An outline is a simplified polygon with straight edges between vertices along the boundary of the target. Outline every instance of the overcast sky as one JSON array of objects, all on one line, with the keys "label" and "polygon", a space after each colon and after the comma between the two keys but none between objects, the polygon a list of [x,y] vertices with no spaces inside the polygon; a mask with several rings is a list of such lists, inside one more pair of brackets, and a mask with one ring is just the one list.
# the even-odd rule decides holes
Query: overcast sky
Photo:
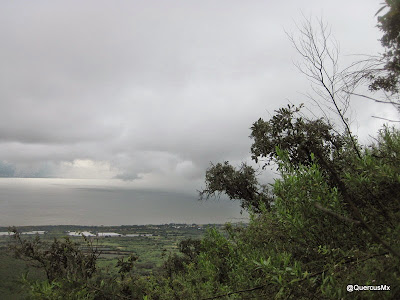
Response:
[{"label": "overcast sky", "polygon": [[[355,59],[351,54],[374,53],[381,51],[375,14],[381,1],[372,0],[320,1],[304,0],[282,1],[189,1],[97,1],[2,1],[0,12],[0,177],[34,177],[100,179],[138,187],[194,191],[200,188],[209,163],[227,160],[238,163],[249,158],[250,125],[260,117],[268,118],[274,110],[288,103],[308,102],[302,94],[309,90],[309,84],[292,63],[299,60],[284,31],[296,32],[294,22],[301,21],[302,15],[321,17],[331,26],[334,35],[339,43],[344,66]],[[352,104],[358,121],[353,129],[363,137],[377,130],[383,122],[370,118],[378,109],[383,117],[394,117],[390,109],[366,101]]]}]

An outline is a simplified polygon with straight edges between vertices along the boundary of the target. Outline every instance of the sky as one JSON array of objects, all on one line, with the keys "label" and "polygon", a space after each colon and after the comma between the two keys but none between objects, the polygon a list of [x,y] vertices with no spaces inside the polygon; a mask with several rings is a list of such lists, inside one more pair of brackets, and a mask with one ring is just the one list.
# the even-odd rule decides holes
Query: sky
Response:
[{"label": "sky", "polygon": [[[89,180],[97,186],[112,185],[138,189],[165,190],[193,194],[204,185],[204,175],[211,162],[231,161],[234,165],[250,159],[250,126],[260,117],[268,119],[274,110],[291,102],[296,104],[309,101],[304,95],[310,88],[310,84],[293,64],[300,59],[285,32],[296,34],[296,25],[303,17],[322,18],[329,26],[340,46],[342,67],[357,59],[356,54],[375,54],[381,51],[375,14],[382,1],[364,0],[314,1],[310,0],[282,1],[238,1],[232,0],[204,1],[42,1],[2,1],[0,12],[0,59],[0,178],[43,178]],[[381,117],[397,118],[392,108],[355,98],[351,103],[354,117],[353,130],[363,138],[378,130],[384,122],[370,117],[378,112]]]}]

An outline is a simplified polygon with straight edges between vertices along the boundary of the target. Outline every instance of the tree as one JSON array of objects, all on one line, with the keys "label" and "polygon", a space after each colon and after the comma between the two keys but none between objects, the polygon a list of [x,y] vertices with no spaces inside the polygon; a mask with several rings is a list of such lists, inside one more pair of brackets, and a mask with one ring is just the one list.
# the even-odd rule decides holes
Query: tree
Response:
[{"label": "tree", "polygon": [[251,147],[252,159],[257,163],[265,158],[266,160],[264,167],[272,162],[276,162],[280,159],[277,150],[287,151],[289,161],[293,166],[308,165],[312,164],[312,154],[322,158],[326,161],[333,161],[343,150],[346,142],[343,136],[335,132],[333,126],[323,119],[310,120],[300,115],[300,110],[302,106],[296,107],[291,104],[286,107],[280,108],[270,120],[265,121],[261,118],[252,125],[250,136],[254,141]]},{"label": "tree", "polygon": [[[301,107],[288,106],[277,110],[275,115],[269,121],[265,121],[261,118],[252,125],[250,137],[254,140],[251,149],[252,159],[257,163],[264,160],[263,168],[270,163],[278,163],[279,159],[276,149],[287,151],[290,162],[294,165],[310,165],[312,153],[324,165],[325,171],[333,183],[333,170],[342,168],[347,164],[342,160],[338,159],[339,156],[347,156],[355,154],[360,158],[361,156],[356,139],[351,132],[349,122],[346,116],[350,99],[349,89],[354,89],[356,84],[347,78],[344,71],[339,70],[338,63],[338,48],[325,24],[320,19],[315,30],[310,19],[305,19],[299,28],[300,37],[296,38],[292,35],[288,35],[294,46],[303,59],[303,64],[297,64],[300,71],[310,79],[312,88],[316,96],[308,94],[308,97],[318,104],[324,117],[311,120],[300,113]],[[262,186],[258,182],[254,168],[244,164],[237,170],[227,162],[223,164],[212,165],[206,172],[206,188],[199,193],[201,199],[220,193],[225,193],[230,199],[241,200],[243,208],[259,209],[259,202],[269,207],[275,198],[268,192],[268,186]],[[333,112],[345,127],[341,133],[329,119],[329,112]],[[342,165],[332,163],[336,160],[343,163]]]},{"label": "tree", "polygon": [[383,15],[378,17],[378,27],[384,33],[380,41],[385,50],[385,52],[381,59],[383,66],[376,74],[371,74],[370,79],[372,82],[370,85],[370,89],[375,91],[378,90],[384,90],[385,92],[389,92],[396,95],[399,91],[400,63],[400,38],[399,34],[400,30],[400,0],[385,0],[385,5],[378,11],[378,15],[384,8],[389,10]]},{"label": "tree", "polygon": [[[398,96],[399,90],[400,66],[400,39],[399,35],[400,27],[400,0],[385,0],[383,5],[375,15],[379,15],[383,11],[387,12],[378,17],[378,28],[382,31],[383,35],[380,40],[384,50],[384,54],[371,55],[367,55],[364,59],[354,62],[348,70],[346,76],[353,84],[357,84],[361,82],[368,84],[370,91],[375,92],[379,91],[382,92],[378,97],[357,93],[352,90],[347,91],[349,95],[355,95],[380,103],[391,104],[400,112],[400,104]],[[400,122],[397,120],[392,120],[377,116],[372,117],[392,122]]]},{"label": "tree", "polygon": [[200,200],[207,199],[213,196],[220,196],[223,192],[232,200],[240,200],[242,208],[250,210],[260,211],[260,203],[262,203],[266,206],[269,207],[273,201],[266,185],[263,185],[258,182],[256,171],[254,168],[244,163],[237,169],[231,165],[227,161],[223,163],[212,164],[206,173],[206,187],[199,192]]}]

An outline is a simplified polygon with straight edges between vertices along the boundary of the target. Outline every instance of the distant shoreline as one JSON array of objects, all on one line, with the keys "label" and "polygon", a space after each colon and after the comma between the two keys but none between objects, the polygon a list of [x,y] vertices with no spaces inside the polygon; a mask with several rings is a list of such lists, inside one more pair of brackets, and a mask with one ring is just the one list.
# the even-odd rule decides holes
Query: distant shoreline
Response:
[{"label": "distant shoreline", "polygon": [[236,224],[247,224],[247,222],[226,222],[224,223],[205,223],[201,224],[197,223],[179,223],[157,224],[135,225],[38,225],[26,226],[28,225],[20,226],[0,226],[0,232],[5,232],[14,227],[22,231],[24,230],[29,231],[44,231],[65,230],[63,231],[72,230],[70,231],[76,230],[80,231],[95,230],[99,229],[103,230],[108,228],[109,230],[118,228],[121,229],[142,229],[149,228],[153,229],[169,227],[181,228],[200,227],[205,228],[215,226],[219,227],[223,226],[227,223]]}]

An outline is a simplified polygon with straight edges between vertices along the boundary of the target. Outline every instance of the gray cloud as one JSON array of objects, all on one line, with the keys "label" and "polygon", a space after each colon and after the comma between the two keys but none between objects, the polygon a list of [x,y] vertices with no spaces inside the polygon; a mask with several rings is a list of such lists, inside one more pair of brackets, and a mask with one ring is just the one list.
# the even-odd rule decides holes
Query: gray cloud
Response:
[{"label": "gray cloud", "polygon": [[[345,54],[359,53],[369,49],[373,54],[379,50],[378,34],[374,14],[378,8],[376,1],[330,2],[305,0],[274,3],[267,1],[84,1],[23,1],[3,3],[0,15],[2,23],[0,27],[2,67],[0,71],[0,159],[8,163],[0,165],[0,176],[41,177],[114,178],[163,186],[183,186],[193,188],[198,185],[210,161],[230,160],[239,162],[249,157],[249,126],[260,117],[268,117],[268,113],[287,103],[287,98],[296,103],[306,101],[299,93],[307,89],[308,83],[291,64],[296,56],[282,28],[294,30],[293,19],[301,18],[301,11],[306,15],[322,15],[330,25]],[[368,117],[376,107],[363,105],[359,114],[369,129],[372,125]],[[373,123],[373,131],[382,123]],[[352,61],[352,57],[345,56],[344,61]]]}]

